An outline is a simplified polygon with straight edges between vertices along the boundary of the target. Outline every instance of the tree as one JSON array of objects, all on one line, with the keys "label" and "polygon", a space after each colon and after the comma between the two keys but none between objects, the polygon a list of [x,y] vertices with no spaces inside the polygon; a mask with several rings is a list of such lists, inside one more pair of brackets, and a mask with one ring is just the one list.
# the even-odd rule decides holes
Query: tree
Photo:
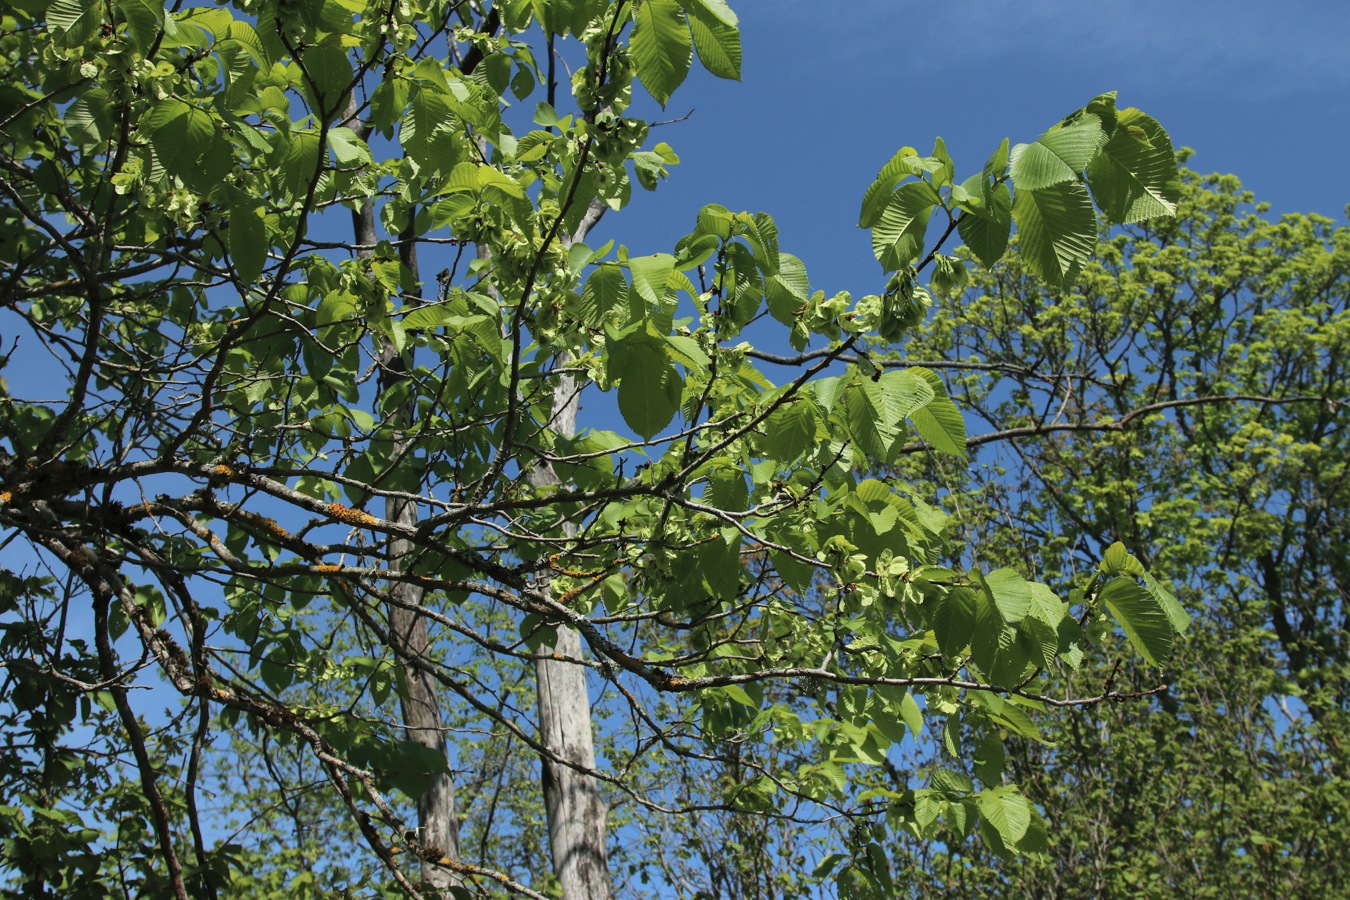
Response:
[{"label": "tree", "polygon": [[[940,820],[1010,854],[1045,842],[1038,812],[990,760],[1004,733],[1037,734],[1027,710],[1143,697],[1161,688],[1044,695],[1040,674],[1122,630],[1144,661],[1162,666],[1186,614],[1122,544],[1111,545],[1068,602],[1012,569],[939,565],[948,530],[930,487],[854,476],[897,459],[915,433],[939,452],[964,453],[965,425],[934,372],[920,367],[883,371],[858,349],[901,343],[924,316],[926,270],[939,287],[961,282],[965,264],[942,252],[957,235],[986,266],[1002,258],[1015,222],[1026,267],[1055,284],[1073,280],[1097,243],[1093,202],[1115,223],[1169,216],[1178,190],[1172,146],[1157,122],[1103,94],[1029,144],[999,147],[981,171],[961,183],[940,139],[929,157],[903,147],[882,169],[861,208],[888,283],[863,299],[811,290],[802,260],[780,249],[772,217],[708,206],[673,249],[645,254],[583,242],[593,224],[679,161],[631,107],[635,84],[664,105],[697,59],[716,76],[739,77],[737,18],[720,0],[363,3],[356,0],[258,0],[221,8],[169,8],[144,0],[23,0],[4,11],[0,257],[10,369],[64,389],[3,388],[0,524],[23,555],[3,581],[8,717],[23,738],[4,755],[6,866],[24,896],[147,893],[187,897],[325,887],[439,896],[491,891],[605,897],[615,874],[605,804],[623,803],[626,817],[788,816],[809,826],[847,820],[848,856],[820,859],[815,876],[884,895],[894,890],[883,844],[896,829],[931,836]],[[295,873],[259,881],[250,847],[203,815],[204,769],[227,735],[278,784],[268,807],[240,825],[274,835],[289,817]],[[495,834],[499,814],[526,815],[484,786],[512,752],[539,759],[552,872],[510,863],[463,837]],[[982,753],[981,788],[953,769],[924,784],[854,785],[933,721],[954,758]],[[334,798],[366,856],[330,846],[307,818],[317,788]],[[668,759],[714,773],[697,802],[660,776]],[[578,431],[579,400],[585,391],[610,393],[618,411]],[[751,323],[778,324],[790,356],[746,348]],[[593,719],[590,690],[609,695]]]},{"label": "tree", "polygon": [[[1124,541],[1196,616],[1187,640],[1178,648],[1170,690],[1151,703],[1101,707],[1044,722],[1048,743],[1010,742],[1009,766],[1052,823],[1046,856],[1012,865],[968,846],[949,854],[916,847],[908,863],[931,896],[1118,896],[1136,893],[1185,896],[1330,896],[1345,893],[1347,686],[1346,619],[1347,454],[1344,404],[1350,391],[1346,352],[1350,329],[1350,230],[1322,216],[1289,214],[1271,222],[1235,177],[1185,174],[1175,219],[1110,232],[1102,251],[1070,288],[1049,287],[1013,256],[945,298],[907,352],[945,372],[957,403],[991,428],[968,469],[945,462],[937,473],[962,499],[959,530],[982,560],[1036,570],[1052,584],[1068,584],[1113,542]],[[1059,692],[1081,692],[1086,684],[1147,685],[1155,676],[1112,653],[1055,674]]]}]

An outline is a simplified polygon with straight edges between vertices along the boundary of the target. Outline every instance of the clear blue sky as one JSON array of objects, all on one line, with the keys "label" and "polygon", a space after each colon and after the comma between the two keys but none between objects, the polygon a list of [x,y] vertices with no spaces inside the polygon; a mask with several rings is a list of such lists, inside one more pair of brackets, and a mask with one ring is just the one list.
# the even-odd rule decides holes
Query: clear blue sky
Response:
[{"label": "clear blue sky", "polygon": [[654,196],[637,189],[632,205],[603,224],[600,233],[629,244],[635,254],[662,251],[692,227],[694,211],[708,201],[776,216],[783,249],[803,257],[815,288],[868,293],[882,286],[866,234],[856,227],[859,199],[882,163],[906,143],[926,153],[940,134],[957,161],[959,178],[971,173],[1004,137],[1026,142],[1101,91],[1117,90],[1121,105],[1140,107],[1162,121],[1176,145],[1194,147],[1193,169],[1236,174],[1278,213],[1317,211],[1341,220],[1350,197],[1350,6],[1346,0],[1128,0],[1106,3],[1051,0],[947,0],[939,3],[730,0],[741,19],[744,49],[743,83],[721,81],[696,71],[669,103],[667,118],[695,111],[690,121],[658,129],[652,138],[669,141],[683,159]]}]

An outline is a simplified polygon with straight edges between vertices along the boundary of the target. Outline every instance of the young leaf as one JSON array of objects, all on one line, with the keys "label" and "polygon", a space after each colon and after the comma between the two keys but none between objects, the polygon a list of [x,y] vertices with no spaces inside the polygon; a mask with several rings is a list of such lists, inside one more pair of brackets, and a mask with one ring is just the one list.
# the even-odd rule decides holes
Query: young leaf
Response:
[{"label": "young leaf", "polygon": [[1166,611],[1154,596],[1130,577],[1118,576],[1107,583],[1098,596],[1114,617],[1135,649],[1152,665],[1161,666],[1169,656],[1175,634]]},{"label": "young leaf", "polygon": [[689,28],[684,14],[676,0],[646,0],[634,10],[635,25],[631,40],[631,49],[638,77],[653,97],[663,107],[688,74],[692,61],[692,44]]},{"label": "young leaf", "polygon": [[1092,159],[1087,168],[1088,181],[1097,204],[1112,222],[1126,224],[1174,214],[1180,193],[1180,179],[1174,150],[1167,132],[1150,117],[1133,108],[1119,111],[1116,129],[1100,152]]},{"label": "young leaf", "polygon": [[721,16],[723,11],[730,13],[723,3],[722,10],[714,11],[709,5],[709,0],[682,0],[681,4],[687,15],[695,49],[701,62],[708,71],[721,78],[740,80],[741,52],[740,32],[733,22],[726,22]]},{"label": "young leaf", "polygon": [[1011,211],[1019,229],[1020,251],[1032,272],[1053,285],[1063,285],[1073,278],[1096,246],[1096,218],[1086,187],[1076,182],[1065,182],[1038,190],[1017,190]]},{"label": "young leaf", "polygon": [[989,190],[983,210],[978,213],[968,210],[961,215],[957,224],[960,237],[985,267],[991,267],[1001,259],[1007,248],[1012,224],[1012,195],[1006,183],[1000,183]]},{"label": "young leaf", "polygon": [[916,181],[901,186],[892,196],[873,228],[872,239],[874,254],[888,271],[898,270],[915,262],[922,252],[924,236],[933,210],[942,200],[927,182]]},{"label": "young leaf", "polygon": [[945,386],[937,374],[923,367],[911,367],[909,371],[923,378],[932,388],[935,397],[925,405],[913,411],[909,417],[921,436],[937,451],[957,456],[965,456],[967,434],[964,419],[956,406],[948,395]]}]

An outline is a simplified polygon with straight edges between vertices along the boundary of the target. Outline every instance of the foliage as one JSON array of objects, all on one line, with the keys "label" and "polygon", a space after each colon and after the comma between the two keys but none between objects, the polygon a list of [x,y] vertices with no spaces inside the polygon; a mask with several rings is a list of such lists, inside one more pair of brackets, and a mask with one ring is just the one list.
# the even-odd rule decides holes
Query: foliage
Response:
[{"label": "foliage", "polygon": [[[1347,510],[1345,402],[1350,395],[1350,230],[1318,215],[1285,215],[1272,222],[1234,178],[1185,173],[1176,219],[1109,232],[1101,255],[1071,288],[1048,287],[1013,256],[943,300],[929,327],[906,347],[910,358],[940,360],[960,406],[992,427],[969,468],[945,462],[937,473],[960,498],[961,555],[1040,572],[1053,584],[1070,583],[1116,541],[1124,541],[1197,617],[1186,642],[1178,647],[1169,691],[1149,704],[1111,705],[1044,721],[1047,743],[1010,742],[1008,766],[1049,819],[1047,854],[1012,866],[970,847],[950,854],[914,846],[907,863],[930,896],[1336,896],[1346,892],[1347,691]],[[1113,651],[1052,675],[1056,690],[1080,694],[1098,685],[1147,685],[1153,676]]]},{"label": "foliage", "polygon": [[[6,361],[25,378],[0,396],[0,521],[22,574],[8,575],[4,623],[26,662],[6,669],[5,704],[35,737],[5,756],[4,783],[26,806],[5,808],[6,871],[26,894],[288,894],[332,890],[412,893],[449,871],[455,892],[552,892],[549,872],[481,836],[538,834],[529,804],[499,809],[485,779],[499,745],[600,782],[626,820],[723,815],[753,844],[759,816],[847,823],[846,854],[804,861],[852,894],[893,895],[888,849],[895,833],[973,835],[1007,855],[1045,847],[1045,822],[1002,769],[1004,736],[1039,739],[1038,709],[1147,696],[1153,690],[1046,695],[1044,671],[1078,662],[1118,630],[1146,663],[1162,666],[1187,614],[1122,544],[1103,546],[1096,567],[1060,594],[1006,566],[942,564],[950,530],[930,484],[855,477],[898,460],[915,436],[954,456],[968,445],[962,417],[929,367],[878,368],[855,350],[900,344],[925,317],[924,270],[941,289],[965,283],[965,263],[942,252],[955,234],[987,265],[1000,259],[1016,224],[1026,269],[1056,284],[1072,284],[1098,241],[1093,204],[1122,224],[1171,213],[1178,187],[1171,143],[1155,121],[1104,93],[1029,144],[998,148],[980,172],[961,182],[941,140],[929,157],[904,147],[883,167],[860,212],[888,283],[862,299],[811,289],[803,261],[780,248],[773,218],[708,206],[674,247],[647,253],[583,243],[591,224],[679,162],[632,107],[635,84],[665,104],[697,58],[714,75],[739,77],[737,18],[718,0],[459,3],[265,0],[183,9],[142,1],[21,0],[2,12],[0,238],[5,332],[25,335]],[[554,658],[586,669],[611,702],[595,720],[603,752],[593,768],[537,735],[533,693],[518,686],[523,663]],[[240,843],[204,818],[203,752],[232,738],[248,771],[231,784],[262,804]],[[956,763],[923,783],[875,783],[892,749],[932,729]],[[459,848],[426,840],[427,799],[452,772],[470,826]],[[745,329],[767,318],[797,352],[767,365]],[[612,392],[619,415],[573,427],[580,392]],[[455,742],[411,718],[427,683]],[[658,780],[670,760],[708,773],[693,792]],[[572,632],[588,655],[552,651]],[[294,826],[283,853],[259,852]],[[324,843],[358,834],[363,852]],[[572,76],[558,91],[559,58]]]}]

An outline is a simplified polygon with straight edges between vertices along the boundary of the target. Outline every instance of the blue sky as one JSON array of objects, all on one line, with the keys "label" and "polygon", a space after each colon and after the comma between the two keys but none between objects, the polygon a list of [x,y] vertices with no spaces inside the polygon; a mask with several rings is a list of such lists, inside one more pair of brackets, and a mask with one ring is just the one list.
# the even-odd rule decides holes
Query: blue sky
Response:
[{"label": "blue sky", "polygon": [[1194,147],[1193,169],[1237,174],[1276,213],[1317,211],[1341,220],[1350,197],[1350,5],[1340,0],[1228,0],[1135,0],[1097,4],[1062,0],[954,0],[940,4],[732,1],[741,19],[744,50],[743,83],[724,82],[696,71],[669,103],[666,118],[695,111],[687,122],[659,128],[652,139],[669,141],[683,160],[655,196],[638,190],[630,207],[606,221],[600,230],[642,253],[662,250],[692,227],[694,212],[705,202],[770,213],[780,222],[782,248],[803,258],[816,288],[867,293],[880,288],[880,269],[872,259],[866,233],[856,227],[859,199],[882,163],[906,143],[926,153],[940,134],[957,161],[959,178],[978,167],[1003,137],[1026,142],[1101,91],[1117,90],[1121,105],[1141,107],[1163,123],[1176,145]]}]

